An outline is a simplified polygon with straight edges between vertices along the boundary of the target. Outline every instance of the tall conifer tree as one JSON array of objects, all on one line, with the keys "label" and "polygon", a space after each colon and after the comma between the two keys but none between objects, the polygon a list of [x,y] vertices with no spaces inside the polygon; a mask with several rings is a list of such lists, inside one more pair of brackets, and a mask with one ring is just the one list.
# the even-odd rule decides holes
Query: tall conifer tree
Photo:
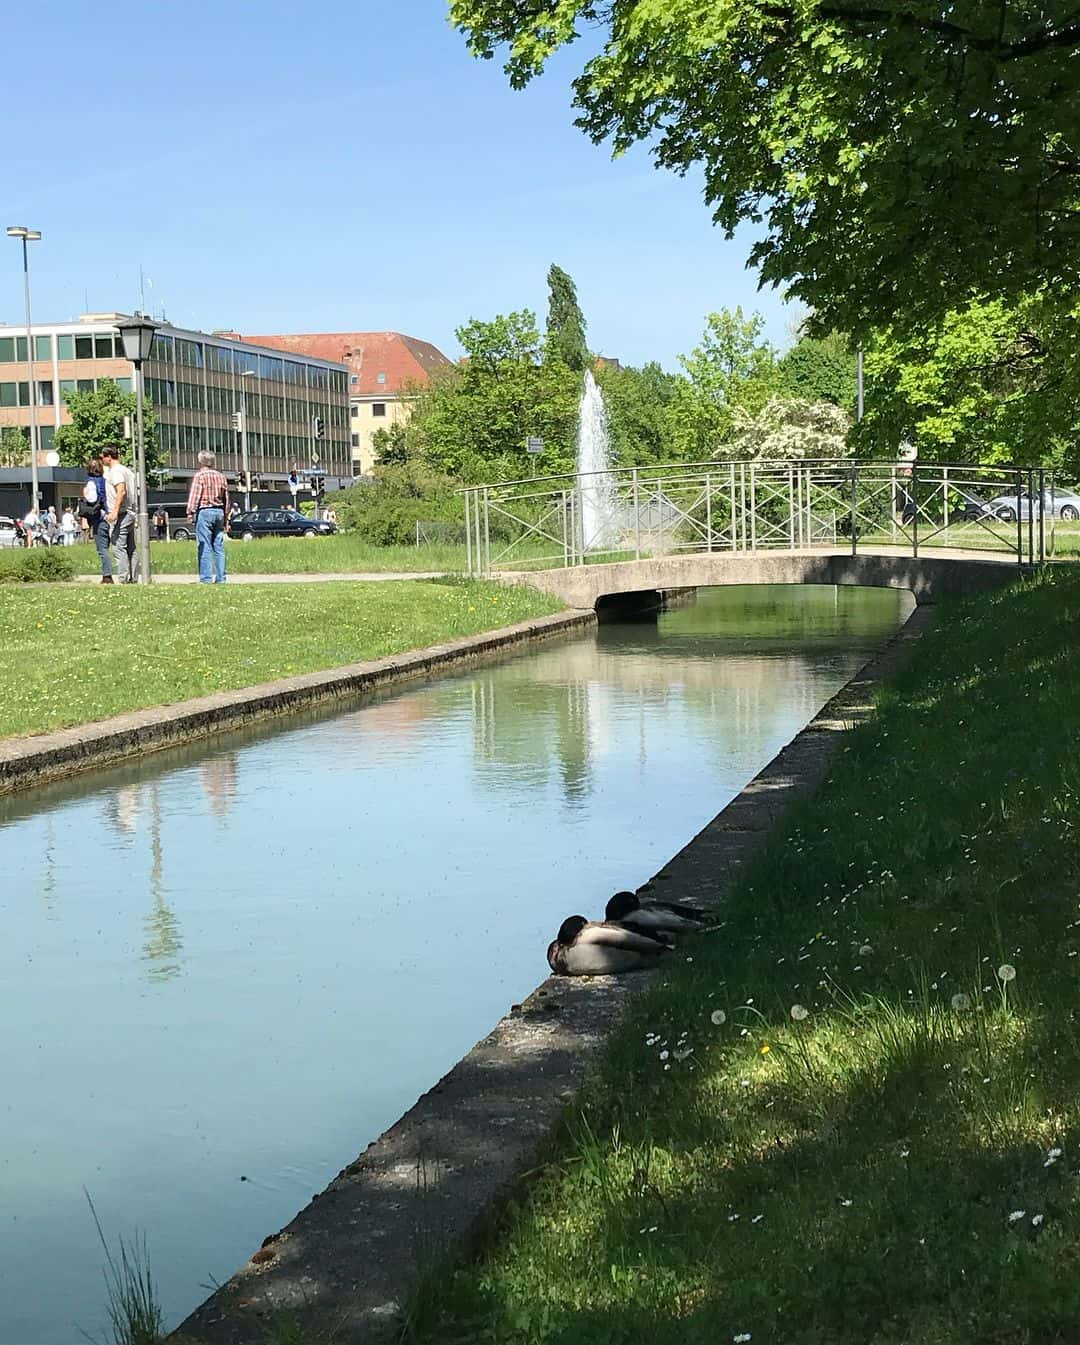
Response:
[{"label": "tall conifer tree", "polygon": [[548,272],[549,304],[547,323],[547,347],[549,352],[576,372],[583,372],[590,361],[585,337],[586,323],[577,299],[576,288],[570,275],[553,263]]}]

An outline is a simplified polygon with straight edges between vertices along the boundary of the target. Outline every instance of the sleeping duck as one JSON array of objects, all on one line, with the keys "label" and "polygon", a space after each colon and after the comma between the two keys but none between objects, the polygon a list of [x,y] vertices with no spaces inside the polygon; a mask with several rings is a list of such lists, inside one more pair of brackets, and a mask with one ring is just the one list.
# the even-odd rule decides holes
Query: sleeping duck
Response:
[{"label": "sleeping duck", "polygon": [[568,917],[561,925],[556,938],[548,947],[547,960],[554,974],[568,976],[605,975],[648,968],[656,965],[663,954],[669,951],[668,946],[652,937],[615,924],[588,921],[582,915]]},{"label": "sleeping duck", "polygon": [[613,895],[608,901],[605,913],[605,921],[638,933],[662,938],[678,933],[699,932],[707,928],[707,918],[703,913],[687,905],[648,901],[643,903],[636,893],[621,891]]}]

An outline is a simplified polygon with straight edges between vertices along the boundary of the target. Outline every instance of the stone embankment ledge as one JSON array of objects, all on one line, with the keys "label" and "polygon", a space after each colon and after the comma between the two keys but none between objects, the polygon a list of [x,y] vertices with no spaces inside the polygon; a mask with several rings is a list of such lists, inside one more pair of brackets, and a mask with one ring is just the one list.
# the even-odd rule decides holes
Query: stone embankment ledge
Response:
[{"label": "stone embankment ledge", "polygon": [[187,744],[215,733],[232,730],[270,717],[322,705],[499,655],[514,647],[594,627],[597,619],[593,611],[570,610],[534,619],[451,642],[324,671],[301,675],[164,706],[124,713],[107,720],[37,735],[0,740],[0,795],[70,776],[75,771],[103,768],[151,751]]},{"label": "stone embankment ledge", "polygon": [[[344,1345],[372,1345],[399,1338],[404,1312],[420,1276],[449,1254],[468,1252],[536,1161],[630,995],[646,984],[647,972],[579,981],[549,978],[510,1013],[398,1121],[353,1162],[282,1231],[267,1238],[254,1257],[179,1327],[171,1345],[261,1345],[275,1314],[291,1315],[317,1339],[331,1339]],[[874,685],[894,674],[934,615],[931,608],[917,608],[903,628],[772,762],[651,881],[666,897],[715,908],[722,901],[748,860],[765,844],[792,807],[810,795],[821,783],[845,731],[872,715]],[[576,904],[568,895],[567,914]]]}]

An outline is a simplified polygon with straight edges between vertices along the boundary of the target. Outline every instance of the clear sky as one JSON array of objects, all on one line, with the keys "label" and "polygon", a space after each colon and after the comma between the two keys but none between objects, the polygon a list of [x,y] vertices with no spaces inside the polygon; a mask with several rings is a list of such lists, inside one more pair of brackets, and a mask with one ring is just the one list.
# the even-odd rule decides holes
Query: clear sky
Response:
[{"label": "clear sky", "polygon": [[[786,344],[792,313],[744,267],[751,234],[729,242],[713,227],[697,181],[655,170],[643,152],[615,161],[572,125],[569,82],[584,55],[576,48],[522,94],[510,90],[498,62],[476,62],[447,23],[444,0],[262,0],[100,0],[53,0],[6,11],[4,99],[8,128],[0,190],[5,224],[24,224],[44,232],[31,257],[34,320],[64,320],[89,311],[130,310],[138,305],[140,264],[149,278],[147,308],[181,326],[257,332],[399,329],[457,353],[453,329],[468,319],[529,307],[545,320],[547,267],[554,260],[575,278],[593,349],[635,364],[654,357],[669,367],[698,341],[705,312],[724,306],[761,310],[771,339]],[[22,321],[21,262],[17,243],[0,236],[0,321]]]}]

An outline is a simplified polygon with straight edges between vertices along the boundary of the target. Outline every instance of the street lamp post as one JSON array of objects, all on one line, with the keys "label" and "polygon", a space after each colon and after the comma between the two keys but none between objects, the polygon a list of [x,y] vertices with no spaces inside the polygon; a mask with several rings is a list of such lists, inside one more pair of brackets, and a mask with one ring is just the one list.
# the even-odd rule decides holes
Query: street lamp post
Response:
[{"label": "street lamp post", "polygon": [[240,376],[241,418],[240,423],[242,469],[244,480],[245,513],[251,510],[250,491],[250,479],[247,430],[247,408],[245,379],[257,377],[254,370],[244,370]]},{"label": "street lamp post", "polygon": [[150,355],[157,324],[139,314],[117,323],[125,358],[133,364],[135,375],[136,415],[136,469],[138,500],[137,526],[138,582],[144,584],[151,583],[144,432],[143,425],[143,363]]},{"label": "street lamp post", "polygon": [[39,435],[36,417],[36,391],[33,373],[34,355],[31,316],[28,260],[28,242],[41,240],[41,231],[30,230],[24,226],[9,226],[6,231],[8,236],[22,240],[23,253],[24,291],[26,331],[29,414],[30,418],[29,433],[31,471],[32,512],[37,515],[39,504],[38,462]]}]

